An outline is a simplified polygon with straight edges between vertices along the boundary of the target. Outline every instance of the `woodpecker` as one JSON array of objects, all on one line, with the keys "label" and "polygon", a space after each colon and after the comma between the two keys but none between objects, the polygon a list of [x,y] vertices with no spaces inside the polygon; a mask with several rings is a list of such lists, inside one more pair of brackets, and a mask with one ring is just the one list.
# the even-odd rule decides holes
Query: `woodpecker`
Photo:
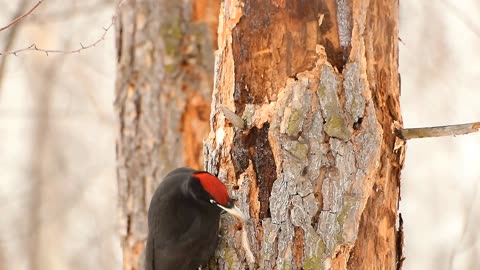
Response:
[{"label": "woodpecker", "polygon": [[150,203],[148,214],[148,233],[146,249],[146,270],[195,270],[206,263],[214,253],[218,242],[219,220],[222,210],[240,219],[245,220],[245,216],[234,204],[228,193],[224,184],[215,176],[205,171],[199,171],[184,167],[173,170],[164,179],[157,188]]}]

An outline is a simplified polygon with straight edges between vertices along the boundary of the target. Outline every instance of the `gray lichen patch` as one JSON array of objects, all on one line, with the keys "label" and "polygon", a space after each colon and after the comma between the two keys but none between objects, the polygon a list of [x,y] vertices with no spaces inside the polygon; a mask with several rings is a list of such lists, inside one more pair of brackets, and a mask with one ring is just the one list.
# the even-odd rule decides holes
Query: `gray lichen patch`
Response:
[{"label": "gray lichen patch", "polygon": [[284,145],[284,149],[290,154],[294,157],[300,160],[306,160],[309,152],[308,145],[297,141],[287,141]]},{"label": "gray lichen patch", "polygon": [[303,120],[303,115],[301,110],[295,110],[297,109],[292,110],[288,108],[289,115],[288,120],[287,128],[286,129],[286,133],[290,136],[296,136],[301,131]]},{"label": "gray lichen patch", "polygon": [[357,170],[355,162],[355,149],[351,141],[344,142],[337,139],[330,139],[330,148],[334,157],[335,161],[335,165],[338,170],[337,171],[336,179],[338,179],[339,186],[342,194],[348,191],[349,188],[355,178],[354,175]]},{"label": "gray lichen patch", "polygon": [[329,136],[341,139],[346,140],[351,136],[350,132],[343,118],[338,115],[331,115],[331,116],[327,118],[325,126],[325,131]]},{"label": "gray lichen patch", "polygon": [[[292,224],[298,227],[302,227],[306,231],[312,228],[310,224],[311,217],[315,215],[318,210],[318,204],[315,199],[311,193],[304,197],[299,194],[292,196],[291,201],[292,206],[290,212],[290,216]],[[304,183],[308,183],[308,181],[303,181]]]},{"label": "gray lichen patch", "polygon": [[342,204],[342,198],[344,190],[343,185],[338,179],[336,170],[331,170],[327,173],[326,177],[323,181],[322,190],[321,190],[323,198],[323,209],[332,213],[337,213],[340,211]]},{"label": "gray lichen patch", "polygon": [[357,156],[356,161],[357,167],[360,171],[367,172],[369,167],[374,163],[378,161],[380,149],[380,143],[383,134],[378,132],[380,130],[375,111],[373,104],[368,104],[365,112],[365,118],[362,125],[364,130],[360,133],[353,139],[353,143],[357,146],[356,151],[357,151],[356,156]]},{"label": "gray lichen patch", "polygon": [[322,262],[325,255],[325,245],[322,239],[312,227],[310,227],[305,230],[305,248],[304,255],[305,253],[304,270],[311,269],[309,270],[318,269],[322,269],[323,264]]},{"label": "gray lichen patch", "polygon": [[285,179],[284,175],[283,175],[273,183],[272,189],[271,193],[272,195],[270,199],[270,210],[272,223],[277,224],[281,224],[286,221],[288,217],[287,213],[288,207],[289,193],[287,187],[287,183]]},{"label": "gray lichen patch", "polygon": [[277,257],[276,264],[278,269],[282,269],[286,265],[290,265],[293,259],[293,255],[292,248],[293,245],[292,241],[294,237],[294,227],[287,218],[285,223],[281,225],[278,235],[278,252],[279,256]]},{"label": "gray lichen patch", "polygon": [[334,249],[338,242],[337,237],[331,237],[341,234],[341,229],[339,224],[337,221],[338,212],[322,211],[320,214],[320,220],[316,230],[322,239],[325,244],[325,253],[330,254]]},{"label": "gray lichen patch", "polygon": [[[217,260],[217,265],[213,263],[209,265],[209,269],[242,269],[243,267],[239,257],[237,253],[236,239],[231,237],[220,237],[224,240],[219,242],[218,247],[216,250],[216,258],[221,258]],[[229,218],[227,216],[223,216],[221,219],[222,226],[229,227],[233,227],[233,221]],[[225,231],[221,231],[221,235],[225,233]]]},{"label": "gray lichen patch", "polygon": [[320,110],[312,112],[312,121],[310,129],[302,135],[306,139],[309,146],[308,161],[308,168],[307,175],[310,180],[312,184],[319,184],[320,171],[321,167],[325,165],[327,150],[324,143],[323,123],[323,119]]},{"label": "gray lichen patch", "polygon": [[354,244],[357,238],[358,226],[357,227],[359,217],[358,213],[360,204],[360,200],[361,199],[349,196],[345,196],[344,204],[339,216],[338,215],[337,220],[343,228],[342,233],[342,241],[347,243]]},{"label": "gray lichen patch", "polygon": [[353,122],[357,122],[359,119],[364,117],[364,113],[366,105],[365,97],[363,95],[365,88],[366,81],[365,83],[362,78],[360,66],[358,62],[354,62],[346,65],[344,71],[343,88],[346,100],[345,107],[346,111],[349,113],[351,118]]},{"label": "gray lichen patch", "polygon": [[309,81],[308,78],[303,78],[296,80],[290,79],[288,80],[284,91],[279,96],[276,107],[280,109],[281,114],[276,115],[281,118],[280,127],[280,132],[292,137],[298,136],[303,129],[306,113],[311,105],[311,93],[307,89],[309,85]]},{"label": "gray lichen patch", "polygon": [[298,195],[294,195],[293,197],[292,195],[291,202],[292,208],[290,211],[290,215],[291,221],[294,226],[300,227],[305,223],[307,215],[306,211],[305,211],[302,198]]},{"label": "gray lichen patch", "polygon": [[264,230],[263,239],[263,243],[262,252],[256,257],[260,256],[258,263],[258,269],[273,269],[276,264],[277,254],[278,242],[278,236],[280,225],[272,223],[270,219],[266,219],[262,222],[262,226]]},{"label": "gray lichen patch", "polygon": [[337,0],[337,15],[338,33],[340,45],[344,51],[343,54],[344,59],[348,58],[349,52],[348,47],[351,46],[352,30],[352,21],[353,23],[351,5],[348,4],[348,1],[342,0]]},{"label": "gray lichen patch", "polygon": [[344,140],[348,140],[351,136],[351,131],[348,126],[343,113],[338,96],[339,79],[338,79],[336,74],[332,67],[325,65],[321,66],[320,83],[317,93],[320,103],[322,112],[325,119],[324,131],[330,136]]}]

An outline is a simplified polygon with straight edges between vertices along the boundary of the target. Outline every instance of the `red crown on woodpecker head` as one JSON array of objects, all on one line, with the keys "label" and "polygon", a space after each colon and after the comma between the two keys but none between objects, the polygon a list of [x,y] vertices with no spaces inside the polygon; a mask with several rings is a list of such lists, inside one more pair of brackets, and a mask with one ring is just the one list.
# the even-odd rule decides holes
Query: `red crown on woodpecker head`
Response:
[{"label": "red crown on woodpecker head", "polygon": [[226,186],[215,176],[207,172],[199,172],[192,175],[198,179],[199,179],[200,183],[204,189],[204,190],[208,192],[213,199],[219,204],[223,206],[227,205],[229,197]]}]

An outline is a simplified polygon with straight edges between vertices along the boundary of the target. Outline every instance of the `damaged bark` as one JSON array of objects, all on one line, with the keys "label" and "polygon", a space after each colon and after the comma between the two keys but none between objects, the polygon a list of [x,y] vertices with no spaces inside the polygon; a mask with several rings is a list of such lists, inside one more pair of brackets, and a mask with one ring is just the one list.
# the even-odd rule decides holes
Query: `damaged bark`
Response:
[{"label": "damaged bark", "polygon": [[[246,226],[256,263],[248,265],[241,247],[241,234],[228,216],[221,220],[226,224],[215,258],[210,262],[210,269],[400,269],[402,259],[402,232],[396,229],[400,186],[399,179],[404,157],[403,142],[397,141],[391,127],[402,122],[399,104],[398,45],[398,1],[360,0],[243,1],[225,0],[220,11],[219,48],[216,59],[210,135],[205,144],[206,169],[225,180],[241,209],[250,216],[252,222]],[[234,112],[242,118],[246,125],[232,125],[223,112],[222,107]]]},{"label": "damaged bark", "polygon": [[202,142],[208,132],[208,127],[213,81],[212,76],[214,63],[213,52],[215,48],[216,32],[218,21],[219,0],[179,1],[153,0],[139,1],[127,0],[123,2],[116,18],[117,58],[118,62],[117,70],[115,110],[119,120],[118,136],[116,145],[118,186],[120,214],[120,234],[122,242],[124,269],[143,269],[143,255],[144,244],[147,234],[147,210],[152,194],[162,178],[169,171],[177,167],[186,166],[199,169],[203,168],[203,157]]}]

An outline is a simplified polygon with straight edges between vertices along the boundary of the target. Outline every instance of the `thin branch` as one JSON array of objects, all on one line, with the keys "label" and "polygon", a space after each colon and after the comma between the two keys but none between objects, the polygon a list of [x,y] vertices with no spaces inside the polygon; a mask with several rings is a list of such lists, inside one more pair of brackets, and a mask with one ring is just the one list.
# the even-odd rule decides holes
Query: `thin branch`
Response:
[{"label": "thin branch", "polygon": [[473,123],[453,125],[432,127],[418,128],[396,129],[395,132],[398,137],[405,140],[417,138],[425,138],[434,137],[449,136],[462,135],[466,134],[480,131],[480,122],[473,122]]},{"label": "thin branch", "polygon": [[[49,54],[68,54],[79,53],[82,51],[96,46],[96,45],[104,40],[109,30],[114,26],[117,15],[120,8],[123,4],[124,0],[120,0],[116,6],[116,10],[114,14],[111,19],[111,23],[107,27],[103,27],[103,32],[101,36],[97,40],[92,43],[88,45],[85,45],[81,43],[79,48],[70,50],[48,49],[40,48],[34,43],[26,47],[17,50],[0,52],[0,56],[13,55],[17,56],[20,53],[30,51],[36,51],[45,53],[48,57]],[[26,15],[22,15],[23,17],[28,15],[30,13],[26,13]],[[40,5],[38,2],[36,6]],[[44,1],[41,0],[40,3]]]},{"label": "thin branch", "polygon": [[39,0],[30,10],[23,14],[19,16],[12,21],[7,25],[1,28],[0,27],[0,32],[1,32],[9,28],[20,21],[21,20],[26,17],[30,15],[36,8],[42,4],[43,0]]},{"label": "thin branch", "polygon": [[37,51],[45,53],[47,56],[50,54],[56,53],[61,54],[69,54],[78,53],[84,50],[94,47],[98,44],[104,40],[108,32],[112,27],[114,24],[115,20],[115,16],[114,15],[111,22],[107,27],[103,27],[103,32],[101,36],[95,41],[92,43],[88,45],[83,45],[85,44],[80,43],[80,47],[70,50],[45,49],[39,47],[35,44],[31,44],[30,46],[22,48],[17,50],[5,52],[0,52],[0,56],[3,55],[10,55],[12,54],[16,56],[20,53],[28,51]]},{"label": "thin branch", "polygon": [[[4,48],[1,48],[5,51],[9,51],[12,47],[19,31],[20,27],[18,27],[22,24],[16,24],[11,27],[11,28],[9,32],[7,33],[5,38],[6,42],[6,43]],[[8,58],[4,56],[1,60],[0,65],[0,97],[2,93],[2,85],[4,80],[3,79],[5,74],[5,70],[7,63]],[[14,15],[13,18],[16,18],[20,16],[25,8],[26,8],[29,1],[27,0],[22,0],[24,1],[20,2]]]}]

